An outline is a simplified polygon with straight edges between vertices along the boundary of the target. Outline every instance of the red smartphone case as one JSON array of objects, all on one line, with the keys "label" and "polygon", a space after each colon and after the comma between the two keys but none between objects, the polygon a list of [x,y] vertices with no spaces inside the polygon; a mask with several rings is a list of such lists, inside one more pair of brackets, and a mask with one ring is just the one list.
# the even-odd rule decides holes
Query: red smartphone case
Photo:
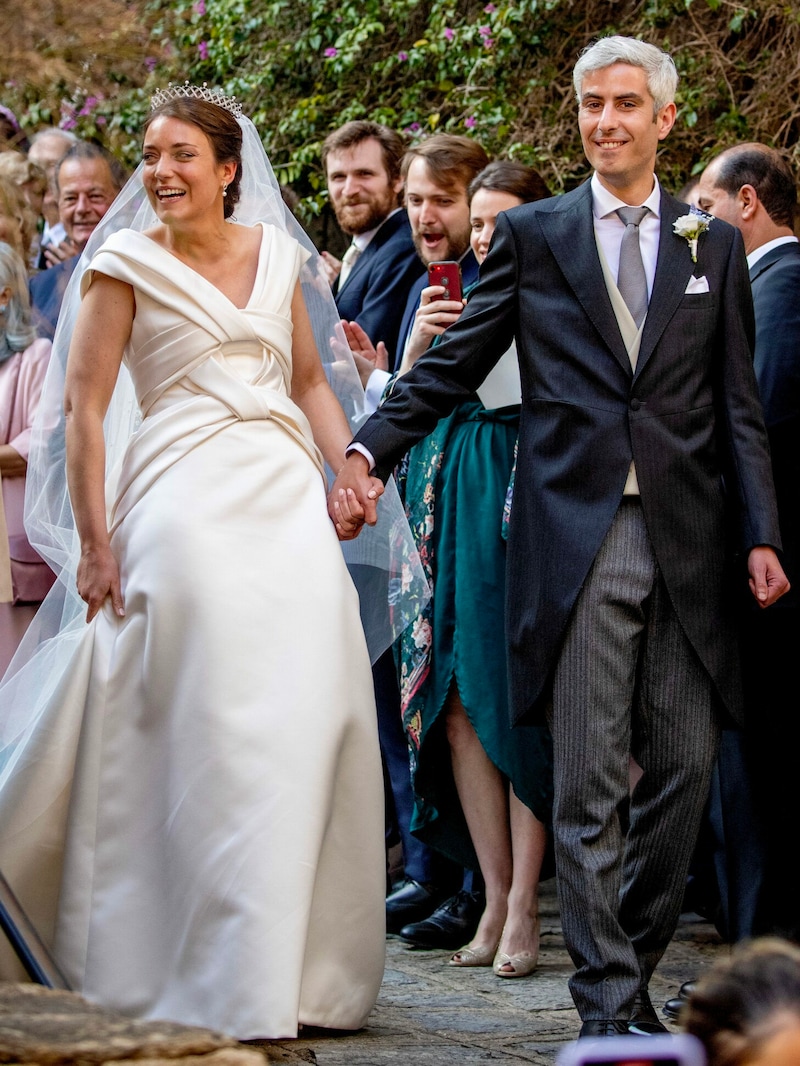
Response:
[{"label": "red smartphone case", "polygon": [[462,297],[461,268],[457,261],[439,261],[428,264],[428,281],[430,285],[441,285],[446,289],[441,298],[451,300],[460,301]]}]

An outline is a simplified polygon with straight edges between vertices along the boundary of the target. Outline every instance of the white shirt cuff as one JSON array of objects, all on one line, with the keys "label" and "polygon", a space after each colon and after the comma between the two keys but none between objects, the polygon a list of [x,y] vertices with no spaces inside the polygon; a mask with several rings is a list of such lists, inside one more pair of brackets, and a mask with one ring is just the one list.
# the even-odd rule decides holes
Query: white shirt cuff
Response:
[{"label": "white shirt cuff", "polygon": [[374,413],[378,408],[386,386],[392,375],[387,371],[376,369],[372,371],[365,389],[365,411],[369,414]]},{"label": "white shirt cuff", "polygon": [[358,452],[366,458],[369,464],[369,472],[372,473],[376,466],[374,457],[373,456],[368,449],[358,442],[352,442],[347,448],[345,454],[347,456],[354,452]]}]

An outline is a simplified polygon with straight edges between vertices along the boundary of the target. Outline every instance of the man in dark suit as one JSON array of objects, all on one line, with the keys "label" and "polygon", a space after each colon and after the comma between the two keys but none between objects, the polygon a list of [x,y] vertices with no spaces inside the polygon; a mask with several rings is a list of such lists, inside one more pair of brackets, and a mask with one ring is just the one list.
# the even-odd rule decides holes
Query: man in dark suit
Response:
[{"label": "man in dark suit", "polygon": [[89,142],[76,142],[62,157],[56,166],[54,174],[60,218],[66,232],[66,238],[61,244],[48,250],[47,259],[55,264],[31,278],[30,291],[34,322],[41,336],[53,338],[64,294],[79,257],[95,228],[114,200],[124,181],[124,176],[120,167],[103,149]]},{"label": "man in dark suit", "polygon": [[[507,620],[512,715],[520,724],[548,713],[555,753],[554,831],[562,925],[576,971],[569,984],[587,1037],[663,1030],[648,998],[648,982],[675,929],[725,712],[741,715],[739,668],[729,599],[736,584],[727,567],[726,546],[735,540],[747,559],[751,591],[762,608],[779,598],[788,584],[774,550],[779,534],[767,446],[752,367],[752,307],[741,239],[735,229],[714,220],[707,228],[662,190],[654,176],[656,151],[674,123],[677,74],[669,55],[631,38],[610,37],[584,51],[574,70],[580,131],[593,178],[573,192],[501,213],[477,289],[460,319],[396,386],[392,395],[358,434],[331,495],[331,510],[341,488],[353,487],[371,522],[379,491],[368,471],[384,475],[394,461],[478,386],[515,336],[523,389],[518,465],[510,526]],[[623,834],[618,812],[627,795],[630,754],[644,771],[630,798],[628,832]]]},{"label": "man in dark suit", "polygon": [[[800,737],[794,656],[800,646],[800,592],[796,587],[772,610],[764,614],[746,605],[742,620],[742,654],[745,682],[745,729],[725,736],[719,762],[720,824],[724,833],[723,901],[732,940],[772,933],[800,941],[800,883],[793,845],[800,816],[800,796],[796,783]],[[730,148],[715,158],[704,171],[697,192],[699,206],[735,226],[743,235],[752,287],[756,332],[754,364],[769,440],[783,547],[782,562],[791,581],[795,580],[800,562],[800,494],[796,480],[800,458],[800,245],[794,232],[797,197],[794,173],[778,152],[762,144],[749,143]],[[751,796],[754,819],[745,818],[740,805]],[[749,838],[745,826],[756,830]]]},{"label": "man in dark suit", "polygon": [[392,351],[396,347],[401,314],[410,288],[422,270],[416,255],[407,214],[400,204],[403,183],[399,170],[405,147],[400,135],[385,126],[369,121],[352,121],[332,132],[323,143],[322,156],[330,198],[339,226],[352,240],[342,263],[326,252],[322,254],[329,270],[335,299],[342,319],[357,322],[376,344],[382,340]]}]

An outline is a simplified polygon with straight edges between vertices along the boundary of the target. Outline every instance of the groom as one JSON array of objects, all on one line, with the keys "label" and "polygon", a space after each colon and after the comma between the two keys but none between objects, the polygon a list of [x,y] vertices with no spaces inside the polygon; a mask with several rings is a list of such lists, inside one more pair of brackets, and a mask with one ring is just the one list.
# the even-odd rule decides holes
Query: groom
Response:
[{"label": "groom", "polygon": [[[741,238],[734,229],[715,219],[693,246],[672,227],[687,208],[662,191],[654,175],[657,148],[675,122],[677,75],[671,58],[653,45],[613,36],[584,51],[573,71],[581,136],[594,176],[574,192],[502,213],[478,288],[458,323],[397,385],[392,396],[359,432],[332,492],[351,486],[374,521],[368,473],[373,463],[381,476],[444,415],[476,389],[516,335],[523,389],[518,464],[510,532],[507,619],[512,713],[516,722],[532,722],[547,712],[555,745],[554,832],[563,930],[576,971],[569,984],[587,1037],[662,1031],[647,994],[648,982],[676,927],[688,866],[725,713],[741,716],[739,671],[727,598],[746,575],[729,571],[727,546],[744,552],[752,591],[761,608],[772,604],[789,586],[775,553],[779,538],[769,458],[752,368],[752,306]],[[629,832],[623,835],[617,811],[627,797],[629,753],[644,770],[630,800]]]}]

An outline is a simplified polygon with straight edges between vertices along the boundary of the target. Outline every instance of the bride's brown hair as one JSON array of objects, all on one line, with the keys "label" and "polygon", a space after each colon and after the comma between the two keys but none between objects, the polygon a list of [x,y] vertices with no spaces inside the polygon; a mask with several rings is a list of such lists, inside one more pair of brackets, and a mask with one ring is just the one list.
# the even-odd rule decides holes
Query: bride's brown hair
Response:
[{"label": "bride's brown hair", "polygon": [[232,214],[239,198],[242,169],[242,131],[235,117],[227,110],[213,103],[189,97],[177,97],[167,101],[151,111],[145,121],[143,130],[144,134],[154,120],[161,117],[174,118],[195,126],[203,132],[209,140],[217,163],[235,162],[237,166],[234,177],[227,187],[224,202],[224,216],[227,220]]}]

